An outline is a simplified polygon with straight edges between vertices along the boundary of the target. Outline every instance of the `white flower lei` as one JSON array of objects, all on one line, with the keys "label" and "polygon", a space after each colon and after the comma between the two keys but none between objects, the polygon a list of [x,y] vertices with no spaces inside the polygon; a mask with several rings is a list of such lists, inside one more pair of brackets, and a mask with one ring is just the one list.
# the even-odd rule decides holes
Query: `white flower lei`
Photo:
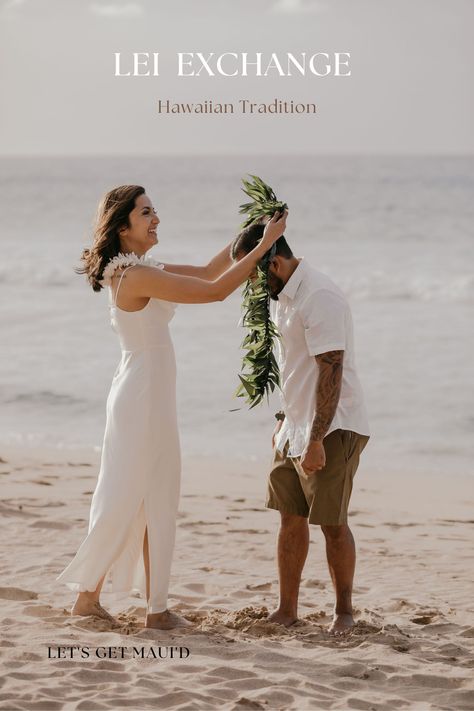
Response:
[{"label": "white flower lei", "polygon": [[121,267],[138,265],[153,266],[163,269],[164,265],[152,257],[144,255],[139,256],[132,252],[130,253],[120,253],[111,259],[109,261],[103,271],[103,278],[99,281],[102,286],[111,285],[111,281],[116,269]]}]

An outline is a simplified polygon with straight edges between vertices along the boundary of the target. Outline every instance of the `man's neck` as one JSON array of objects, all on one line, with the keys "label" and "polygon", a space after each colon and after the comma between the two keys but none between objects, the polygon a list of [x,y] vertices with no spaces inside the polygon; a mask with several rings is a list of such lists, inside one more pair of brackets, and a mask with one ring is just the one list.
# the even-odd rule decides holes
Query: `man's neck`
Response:
[{"label": "man's neck", "polygon": [[284,282],[286,284],[293,274],[296,269],[299,265],[301,261],[301,258],[292,257],[288,262],[288,266],[287,270],[285,270]]}]

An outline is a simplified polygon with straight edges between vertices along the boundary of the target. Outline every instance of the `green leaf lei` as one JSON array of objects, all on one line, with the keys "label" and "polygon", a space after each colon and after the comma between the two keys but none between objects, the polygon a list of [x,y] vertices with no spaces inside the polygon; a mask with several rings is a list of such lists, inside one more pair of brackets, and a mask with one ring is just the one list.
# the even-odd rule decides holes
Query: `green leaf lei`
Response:
[{"label": "green leaf lei", "polygon": [[[274,354],[274,339],[280,336],[270,317],[270,299],[267,279],[269,263],[276,251],[276,244],[264,256],[257,266],[257,275],[253,281],[249,279],[244,286],[242,309],[244,313],[242,321],[243,326],[249,330],[241,345],[246,352],[243,358],[242,373],[238,376],[241,382],[235,394],[238,397],[244,397],[251,409],[261,402],[279,383],[279,369]],[[278,201],[273,190],[258,177],[251,175],[252,182],[243,179],[243,192],[253,201],[240,205],[239,214],[248,214],[242,225],[242,229],[267,217],[272,217],[275,211],[282,212],[287,208],[286,203]]]},{"label": "green leaf lei", "polygon": [[265,217],[272,217],[275,211],[282,212],[287,208],[287,204],[278,200],[272,188],[257,176],[251,175],[253,182],[242,179],[243,187],[242,189],[245,194],[252,199],[252,202],[245,203],[240,206],[239,214],[247,214],[247,217],[242,224],[242,229],[248,226],[254,222],[260,221]]}]

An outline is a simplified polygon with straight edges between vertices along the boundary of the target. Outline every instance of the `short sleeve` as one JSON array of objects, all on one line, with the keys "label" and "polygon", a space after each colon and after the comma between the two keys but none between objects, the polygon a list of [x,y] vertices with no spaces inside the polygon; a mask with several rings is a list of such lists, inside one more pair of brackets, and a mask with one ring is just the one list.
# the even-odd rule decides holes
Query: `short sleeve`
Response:
[{"label": "short sleeve", "polygon": [[327,289],[320,289],[306,297],[300,307],[300,311],[303,322],[306,342],[309,355],[314,356],[334,350],[345,350],[346,342],[346,318],[347,304],[344,298],[338,294]]}]

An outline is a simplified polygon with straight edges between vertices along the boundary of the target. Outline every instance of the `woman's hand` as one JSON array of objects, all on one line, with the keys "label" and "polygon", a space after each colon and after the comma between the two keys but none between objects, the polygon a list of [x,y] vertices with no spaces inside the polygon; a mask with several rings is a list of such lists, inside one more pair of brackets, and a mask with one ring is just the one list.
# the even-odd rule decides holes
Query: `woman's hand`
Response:
[{"label": "woman's hand", "polygon": [[273,245],[284,233],[286,226],[286,221],[288,214],[288,210],[285,210],[283,213],[275,212],[272,218],[266,224],[261,244],[265,247],[265,251],[269,250]]}]

